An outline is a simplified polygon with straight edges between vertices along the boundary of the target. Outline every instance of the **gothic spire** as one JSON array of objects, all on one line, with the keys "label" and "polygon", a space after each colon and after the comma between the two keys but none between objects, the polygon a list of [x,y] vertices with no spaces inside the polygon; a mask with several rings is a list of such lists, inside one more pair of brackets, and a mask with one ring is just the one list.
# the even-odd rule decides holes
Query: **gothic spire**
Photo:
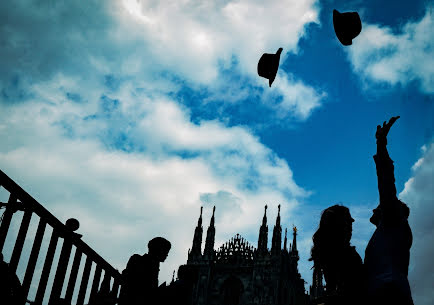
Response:
[{"label": "gothic spire", "polygon": [[288,252],[287,251],[287,228],[285,228],[285,232],[284,243],[284,251]]},{"label": "gothic spire", "polygon": [[299,256],[298,255],[297,245],[296,243],[297,229],[295,225],[293,228],[293,241],[291,250],[292,256],[294,256],[298,261]]},{"label": "gothic spire", "polygon": [[264,214],[262,224],[260,228],[259,236],[258,241],[258,253],[263,254],[267,252],[268,252],[267,243],[268,245],[268,233],[267,218],[266,213],[267,209],[267,205],[265,205]]},{"label": "gothic spire", "polygon": [[202,234],[203,234],[202,221],[202,215],[203,207],[201,207],[200,215],[197,226],[195,229],[192,248],[189,254],[189,256],[188,260],[194,260],[200,258],[201,254]]},{"label": "gothic spire", "polygon": [[280,203],[278,206],[278,215],[276,219],[276,223],[273,230],[272,245],[271,251],[272,255],[275,254],[280,254],[281,250],[281,231],[282,231],[280,223]]},{"label": "gothic spire", "polygon": [[211,259],[213,257],[214,253],[215,233],[215,228],[214,224],[215,222],[215,205],[213,208],[213,212],[207,232],[207,234],[205,244],[204,254],[207,258]]},{"label": "gothic spire", "polygon": [[269,206],[265,205],[264,212],[263,220],[262,221],[262,225],[265,226],[267,225],[267,220],[266,211],[268,207]]}]

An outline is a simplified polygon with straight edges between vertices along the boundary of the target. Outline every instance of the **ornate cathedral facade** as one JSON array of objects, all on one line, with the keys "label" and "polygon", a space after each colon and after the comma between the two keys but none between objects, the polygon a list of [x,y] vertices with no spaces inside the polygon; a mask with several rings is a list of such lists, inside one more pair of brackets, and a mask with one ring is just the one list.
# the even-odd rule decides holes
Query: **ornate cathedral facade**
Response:
[{"label": "ornate cathedral facade", "polygon": [[293,227],[293,242],[287,248],[287,230],[285,229],[284,243],[282,249],[282,230],[280,222],[280,205],[273,231],[271,249],[268,249],[268,231],[266,211],[266,205],[261,227],[259,231],[258,244],[256,248],[247,242],[244,238],[237,234],[217,250],[214,250],[215,234],[215,206],[207,232],[204,250],[202,254],[202,208],[194,235],[192,247],[188,254],[187,266],[197,269],[198,277],[193,289],[192,304],[199,305],[303,305],[309,303],[309,295],[305,293],[304,282],[298,271],[297,230]]}]

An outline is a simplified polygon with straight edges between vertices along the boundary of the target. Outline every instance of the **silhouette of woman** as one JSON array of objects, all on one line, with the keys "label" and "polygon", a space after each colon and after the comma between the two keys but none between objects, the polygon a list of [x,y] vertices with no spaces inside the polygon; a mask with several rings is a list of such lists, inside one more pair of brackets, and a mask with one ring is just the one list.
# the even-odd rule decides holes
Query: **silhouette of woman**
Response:
[{"label": "silhouette of woman", "polygon": [[319,227],[313,236],[313,246],[311,250],[311,256],[310,260],[314,262],[314,267],[322,270],[326,281],[326,296],[320,301],[327,305],[336,304],[362,304],[365,291],[364,284],[364,273],[362,261],[354,246],[350,245],[352,233],[352,223],[354,221],[347,207],[340,205],[334,205],[324,210],[322,213]]},{"label": "silhouette of woman", "polygon": [[412,233],[408,222],[409,208],[396,197],[396,193],[393,161],[391,160],[387,150],[387,135],[391,127],[400,116],[390,118],[388,123],[384,122],[382,126],[378,125],[376,133],[377,145],[377,152],[374,158],[376,165],[380,203],[378,207],[373,210],[373,214],[370,220],[377,227],[371,238],[367,246],[365,253],[365,262],[367,277],[369,304],[400,304],[413,305],[410,287],[407,279],[411,244],[412,246]]}]

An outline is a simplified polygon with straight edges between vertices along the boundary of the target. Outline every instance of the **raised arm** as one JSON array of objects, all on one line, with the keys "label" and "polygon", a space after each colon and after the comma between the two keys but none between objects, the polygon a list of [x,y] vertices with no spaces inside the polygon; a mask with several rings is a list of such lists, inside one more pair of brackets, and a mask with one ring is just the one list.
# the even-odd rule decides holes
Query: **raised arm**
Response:
[{"label": "raised arm", "polygon": [[376,165],[380,201],[380,205],[383,215],[388,212],[397,208],[398,206],[398,201],[396,195],[396,191],[394,173],[394,167],[393,162],[390,157],[387,150],[387,136],[390,129],[397,119],[399,119],[399,115],[391,118],[388,123],[384,122],[382,126],[378,125],[376,133],[377,145],[377,152],[374,158]]}]

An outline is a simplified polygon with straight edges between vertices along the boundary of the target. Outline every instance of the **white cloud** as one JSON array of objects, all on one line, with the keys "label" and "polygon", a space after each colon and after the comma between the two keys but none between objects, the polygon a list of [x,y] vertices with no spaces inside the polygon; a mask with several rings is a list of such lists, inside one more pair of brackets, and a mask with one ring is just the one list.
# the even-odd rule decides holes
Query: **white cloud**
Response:
[{"label": "white cloud", "polygon": [[400,199],[404,201],[409,207],[410,211],[409,221],[413,234],[413,244],[411,250],[409,273],[409,279],[415,304],[427,305],[432,303],[434,299],[432,284],[434,281],[434,271],[432,262],[432,258],[434,254],[434,224],[432,220],[434,213],[434,188],[433,184],[434,178],[434,143],[431,143],[423,149],[423,157],[417,161],[413,167],[413,175],[405,184],[404,190],[399,195]]},{"label": "white cloud", "polygon": [[[137,31],[146,37],[152,44],[152,56],[158,58],[158,62],[169,69],[176,71],[194,83],[208,86],[212,93],[208,101],[219,99],[230,103],[245,99],[249,94],[241,84],[246,81],[256,87],[251,89],[250,96],[260,95],[263,103],[274,110],[279,119],[288,118],[306,119],[320,103],[325,94],[305,84],[291,76],[291,80],[280,70],[273,86],[273,100],[282,99],[281,103],[270,102],[268,82],[257,75],[257,63],[262,53],[274,53],[280,46],[285,49],[280,62],[284,62],[286,52],[297,52],[298,39],[304,34],[304,27],[309,23],[318,21],[318,10],[315,6],[315,1],[269,1],[264,6],[264,2],[247,0],[218,2],[188,1],[166,2],[127,0],[122,2],[127,11],[134,16],[138,23]],[[222,66],[227,74],[232,68],[243,78],[228,86],[227,82],[234,82],[219,72]],[[264,88],[263,92],[259,92],[258,88]],[[233,65],[234,56],[237,64]]]},{"label": "white cloud", "polygon": [[391,28],[370,24],[364,24],[361,34],[353,41],[353,45],[348,48],[348,55],[355,71],[361,75],[364,79],[376,82],[383,82],[393,85],[401,84],[405,86],[410,82],[416,80],[419,82],[421,91],[432,95],[434,88],[434,45],[432,37],[434,37],[434,19],[431,8],[428,8],[425,15],[420,21],[409,22],[402,27],[397,34],[393,33]]},{"label": "white cloud", "polygon": [[[293,115],[303,120],[308,118],[314,109],[320,107],[322,99],[326,97],[326,92],[318,92],[311,87],[307,86],[303,82],[295,80],[294,77],[287,76],[278,76],[276,77],[277,83],[273,89],[266,92],[263,97],[265,103],[269,103],[276,111],[277,116],[280,118],[284,118]],[[278,99],[280,95],[282,98]]]},{"label": "white cloud", "polygon": [[[2,64],[0,70],[0,91],[7,100],[14,101],[31,97],[28,87],[42,81],[48,81],[60,74],[85,80],[89,89],[91,84],[102,83],[105,75],[114,75],[117,79],[162,92],[176,92],[179,88],[173,77],[196,90],[207,90],[213,97],[208,100],[233,101],[238,102],[258,95],[259,89],[268,90],[268,82],[258,76],[256,70],[258,61],[262,53],[272,53],[282,46],[284,50],[281,61],[285,60],[285,52],[297,52],[298,41],[303,35],[307,24],[318,21],[318,9],[316,0],[298,1],[294,0],[262,2],[251,0],[229,1],[141,1],[133,0],[100,2],[88,1],[85,5],[69,4],[54,6],[17,0],[13,5],[4,4],[9,17],[0,22],[0,35],[3,40]],[[287,113],[286,118],[305,119],[320,101],[323,93],[295,79],[290,87],[283,76],[279,76],[274,85],[280,89],[275,92],[287,102],[282,104],[284,109],[272,107],[281,115]],[[245,90],[246,84],[256,87],[250,92]],[[236,81],[230,79],[229,74],[239,75]],[[293,94],[307,98],[294,100]],[[234,82],[228,88],[228,82]]]},{"label": "white cloud", "polygon": [[256,77],[256,65],[263,52],[275,52],[279,47],[283,47],[285,52],[296,51],[299,38],[303,35],[305,24],[312,22],[318,22],[318,12],[314,0],[298,1],[292,0],[264,2],[252,0],[224,1],[151,1],[123,0],[123,5],[141,26],[138,30],[142,32],[151,43],[153,54],[158,57],[160,62],[182,73],[197,82],[206,83],[214,81],[218,75],[218,63],[229,65],[234,54],[237,58],[242,71]]},{"label": "white cloud", "polygon": [[[225,240],[237,232],[247,234],[258,230],[265,203],[282,203],[282,216],[289,216],[298,199],[308,195],[292,178],[292,173],[286,162],[277,156],[246,129],[239,127],[228,128],[220,123],[203,121],[198,124],[193,124],[187,111],[169,99],[146,99],[146,95],[134,97],[130,92],[113,97],[119,98],[119,103],[112,116],[104,117],[95,102],[83,105],[65,102],[62,92],[66,87],[43,86],[47,102],[38,102],[39,98],[23,104],[4,107],[0,115],[1,120],[0,137],[4,139],[0,151],[0,167],[55,215],[64,221],[71,216],[80,219],[83,238],[105,258],[120,270],[124,267],[129,255],[146,251],[146,242],[155,235],[163,235],[173,242],[173,252],[162,269],[161,278],[168,281],[173,269],[186,261],[186,250],[190,247],[195,224],[201,203],[201,193],[220,194],[224,191],[236,198],[238,208],[228,212],[229,207],[217,206],[217,241]],[[116,116],[124,116],[128,114],[132,127],[128,130],[134,145],[130,153],[111,149],[101,142],[118,128],[123,129],[124,123],[117,124]],[[93,115],[94,119],[89,121],[83,119]],[[271,220],[275,215],[275,211],[270,213]],[[136,105],[136,113],[130,110]],[[71,81],[71,88],[77,84]],[[65,120],[68,124],[65,134]],[[205,229],[208,220],[204,219]]]},{"label": "white cloud", "polygon": [[[136,2],[131,2],[133,14],[126,12],[123,2],[88,1],[84,4],[65,3],[54,6],[38,1],[18,1],[0,3],[0,11],[7,11],[9,17],[0,21],[0,36],[2,40],[2,53],[0,69],[0,139],[0,167],[63,222],[71,216],[79,219],[84,240],[114,266],[122,270],[131,254],[147,252],[146,241],[157,235],[163,235],[174,243],[168,262],[162,265],[161,280],[170,280],[173,269],[186,261],[187,250],[191,245],[202,194],[210,194],[216,205],[216,247],[235,233],[257,235],[265,203],[269,204],[269,220],[271,228],[276,215],[278,203],[282,204],[282,219],[288,219],[301,198],[309,194],[294,181],[290,167],[245,126],[228,127],[216,120],[191,121],[190,110],[168,96],[185,83],[197,90],[205,88],[222,99],[228,96],[234,102],[254,96],[264,87],[268,90],[268,83],[256,75],[256,66],[260,55],[283,47],[285,52],[296,52],[298,40],[303,34],[305,25],[319,19],[315,1],[272,1],[266,4],[258,1],[169,1],[142,2],[138,15]],[[263,97],[261,101],[282,116],[306,119],[324,95],[297,80],[279,73],[271,92],[282,101],[272,104]],[[225,91],[227,69],[233,69],[243,82],[251,82],[255,91],[241,89],[241,80]],[[236,207],[231,214],[221,201],[233,198]],[[208,224],[210,213],[210,207],[204,211],[204,230]],[[113,84],[106,85],[108,75],[113,78]],[[237,64],[231,65],[235,56]]]}]

